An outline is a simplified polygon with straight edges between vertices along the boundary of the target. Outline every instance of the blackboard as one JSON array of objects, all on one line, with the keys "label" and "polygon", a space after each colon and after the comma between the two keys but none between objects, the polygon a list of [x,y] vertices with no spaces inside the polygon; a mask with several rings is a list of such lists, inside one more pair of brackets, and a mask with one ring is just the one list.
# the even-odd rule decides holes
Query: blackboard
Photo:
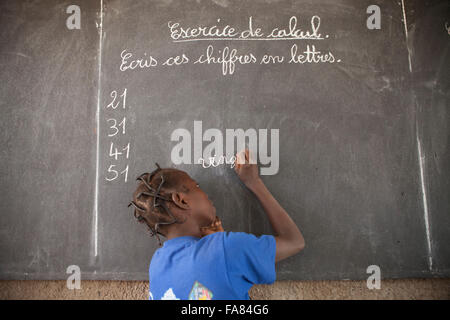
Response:
[{"label": "blackboard", "polygon": [[[83,279],[148,280],[148,265],[157,243],[135,219],[127,205],[136,186],[135,177],[155,168],[154,163],[185,170],[199,182],[215,204],[226,230],[268,234],[272,232],[261,206],[236,177],[229,163],[207,168],[196,162],[196,155],[210,144],[201,136],[209,129],[222,135],[225,147],[227,130],[250,129],[272,156],[262,179],[302,230],[308,247],[301,253],[277,264],[277,279],[305,280],[366,279],[368,265],[379,265],[383,278],[440,277],[450,276],[449,222],[449,73],[449,5],[444,1],[399,2],[381,1],[235,1],[231,0],[197,1],[102,1],[1,3],[0,17],[1,110],[0,199],[0,278],[5,279],[67,279],[67,266],[79,265]],[[180,131],[191,135],[191,163],[174,163],[175,138]],[[81,13],[81,29],[67,29],[68,5],[78,5]],[[380,8],[381,29],[369,29],[367,8],[374,4]]]}]

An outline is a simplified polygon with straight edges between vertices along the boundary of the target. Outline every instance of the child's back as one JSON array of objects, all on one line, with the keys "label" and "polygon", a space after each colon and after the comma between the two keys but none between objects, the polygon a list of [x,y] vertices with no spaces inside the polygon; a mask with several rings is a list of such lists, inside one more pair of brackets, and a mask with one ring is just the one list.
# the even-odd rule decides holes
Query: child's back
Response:
[{"label": "child's back", "polygon": [[274,282],[276,277],[275,270],[275,259],[276,245],[275,238],[269,234],[258,237],[250,234],[239,232],[217,232],[201,238],[190,236],[177,237],[166,241],[163,246],[155,252],[151,262],[149,272],[150,278],[149,293],[150,299],[216,300],[233,299],[239,300],[249,299],[248,290],[255,284],[265,283],[269,284]]}]

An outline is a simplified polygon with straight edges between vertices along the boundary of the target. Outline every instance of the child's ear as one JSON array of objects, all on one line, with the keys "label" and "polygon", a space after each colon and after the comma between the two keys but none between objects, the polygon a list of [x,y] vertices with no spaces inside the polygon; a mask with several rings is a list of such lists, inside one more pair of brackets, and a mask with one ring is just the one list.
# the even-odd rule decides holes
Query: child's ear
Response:
[{"label": "child's ear", "polygon": [[172,201],[179,207],[183,209],[190,209],[190,207],[188,203],[186,194],[182,192],[174,192],[170,195],[172,195]]}]

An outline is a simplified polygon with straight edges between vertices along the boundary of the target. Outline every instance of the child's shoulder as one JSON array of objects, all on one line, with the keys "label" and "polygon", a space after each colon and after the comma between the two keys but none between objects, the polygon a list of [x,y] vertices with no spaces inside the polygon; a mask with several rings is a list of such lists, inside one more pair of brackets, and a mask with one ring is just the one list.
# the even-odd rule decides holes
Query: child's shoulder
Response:
[{"label": "child's shoulder", "polygon": [[252,234],[247,233],[243,232],[225,231],[221,231],[219,232],[215,232],[205,236],[200,239],[201,240],[210,240],[224,238],[237,238],[256,237]]},{"label": "child's shoulder", "polygon": [[206,245],[214,244],[216,246],[222,245],[227,242],[236,238],[240,237],[246,233],[239,232],[221,231],[219,232],[215,232],[208,235],[204,236],[198,240],[197,245],[203,246]]},{"label": "child's shoulder", "polygon": [[243,232],[223,231],[221,232],[216,232],[203,237],[199,241],[205,243],[219,241],[223,242],[225,244],[229,244],[233,245],[244,244],[250,241],[256,240],[259,238],[255,235],[250,233]]},{"label": "child's shoulder", "polygon": [[205,243],[215,241],[220,241],[223,239],[224,235],[226,232],[221,231],[219,232],[215,232],[208,235],[204,236],[197,241],[200,243]]}]

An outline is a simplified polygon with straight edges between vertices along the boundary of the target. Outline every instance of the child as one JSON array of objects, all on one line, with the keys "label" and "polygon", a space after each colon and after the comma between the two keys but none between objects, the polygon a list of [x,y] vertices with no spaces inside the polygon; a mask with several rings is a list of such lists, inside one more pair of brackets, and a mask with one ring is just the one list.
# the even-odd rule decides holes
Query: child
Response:
[{"label": "child", "polygon": [[159,234],[167,238],[162,247],[156,250],[151,261],[149,271],[149,299],[187,299],[191,300],[224,299],[249,299],[248,291],[254,284],[273,283],[276,277],[275,263],[301,251],[305,244],[303,236],[293,221],[271,194],[260,179],[257,164],[250,164],[248,150],[238,153],[235,170],[240,179],[255,195],[262,205],[276,235],[263,235],[259,237],[241,232],[224,232],[220,220],[216,215],[216,210],[206,194],[188,174],[179,170],[158,168],[151,173],[145,173],[138,178],[141,182],[133,196],[133,201],[129,204],[135,207],[135,217],[141,222],[145,222],[151,231],[159,239]]}]

